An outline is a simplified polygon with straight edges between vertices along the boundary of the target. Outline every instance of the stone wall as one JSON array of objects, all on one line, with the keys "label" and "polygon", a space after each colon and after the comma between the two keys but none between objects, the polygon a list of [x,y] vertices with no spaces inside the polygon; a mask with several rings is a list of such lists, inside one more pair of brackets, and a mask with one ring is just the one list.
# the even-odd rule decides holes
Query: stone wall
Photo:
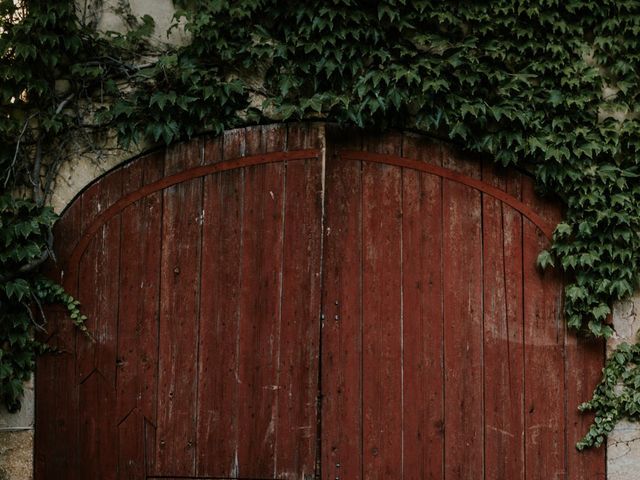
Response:
[{"label": "stone wall", "polygon": [[[638,472],[640,465],[640,424],[624,421],[619,423],[613,432],[609,435],[607,443],[607,456],[608,480],[637,480],[640,476]],[[636,294],[632,299],[620,303],[614,306],[613,319],[616,334],[607,344],[608,352],[612,351],[618,344],[624,342],[631,343],[635,342],[640,328],[640,318],[638,314],[640,310],[640,294]]]},{"label": "stone wall", "polygon": [[33,430],[10,431],[3,431],[0,435],[0,480],[26,480],[32,478],[32,459],[33,437]]},{"label": "stone wall", "polygon": [[33,382],[29,382],[25,389],[25,396],[22,403],[22,408],[17,414],[10,414],[0,405],[0,480],[26,480],[32,478],[32,465],[34,410],[34,395]]}]

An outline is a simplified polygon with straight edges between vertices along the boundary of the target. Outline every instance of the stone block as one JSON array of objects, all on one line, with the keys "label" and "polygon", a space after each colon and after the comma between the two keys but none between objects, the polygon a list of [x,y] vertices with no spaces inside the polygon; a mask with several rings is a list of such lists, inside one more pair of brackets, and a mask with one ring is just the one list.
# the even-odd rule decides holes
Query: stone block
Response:
[{"label": "stone block", "polygon": [[33,477],[33,430],[24,430],[20,431],[0,431],[0,480],[31,480]]}]

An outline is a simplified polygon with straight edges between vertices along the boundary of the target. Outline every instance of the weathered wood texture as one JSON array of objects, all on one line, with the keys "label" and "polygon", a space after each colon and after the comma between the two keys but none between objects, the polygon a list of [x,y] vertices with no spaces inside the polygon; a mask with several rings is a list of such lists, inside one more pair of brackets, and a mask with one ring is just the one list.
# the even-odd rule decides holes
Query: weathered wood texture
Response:
[{"label": "weathered wood texture", "polygon": [[553,272],[541,273],[535,265],[538,252],[549,245],[547,235],[561,215],[558,206],[535,197],[531,179],[517,172],[501,170],[489,163],[411,134],[366,135],[328,128],[326,170],[324,260],[323,266],[322,405],[321,438],[323,479],[415,478],[444,479],[606,478],[603,448],[580,454],[573,445],[587,429],[589,419],[579,415],[576,406],[590,394],[598,379],[604,356],[603,343],[580,340],[566,330],[561,316],[562,280]]},{"label": "weathered wood texture", "polygon": [[578,339],[565,329],[561,315],[562,279],[553,272],[541,273],[534,264],[538,251],[548,245],[548,232],[561,216],[558,207],[535,197],[530,179],[517,172],[503,170],[416,135],[366,133],[317,124],[239,128],[214,139],[200,139],[134,160],[97,181],[68,208],[56,228],[61,269],[50,268],[81,301],[94,342],[72,330],[60,309],[50,309],[50,341],[64,353],[39,360],[37,378],[36,479],[253,478],[322,479],[603,479],[605,467],[603,448],[580,454],[573,447],[589,422],[574,409],[594,388],[603,360],[603,344]]}]

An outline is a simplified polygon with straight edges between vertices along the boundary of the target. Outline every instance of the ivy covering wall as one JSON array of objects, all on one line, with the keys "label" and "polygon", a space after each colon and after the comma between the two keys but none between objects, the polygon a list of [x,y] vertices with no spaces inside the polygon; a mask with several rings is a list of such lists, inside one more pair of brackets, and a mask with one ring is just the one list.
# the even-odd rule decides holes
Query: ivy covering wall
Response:
[{"label": "ivy covering wall", "polygon": [[[125,7],[121,10],[131,28],[128,34],[97,35],[88,14],[69,0],[29,1],[0,0],[0,180],[7,191],[0,203],[0,390],[6,403],[17,409],[23,379],[29,376],[42,345],[33,339],[33,331],[45,327],[38,308],[42,302],[64,300],[78,324],[83,320],[75,302],[38,273],[39,266],[50,256],[52,213],[44,207],[58,169],[79,147],[90,148],[108,131],[116,132],[123,146],[149,139],[168,144],[204,131],[219,133],[228,128],[264,122],[321,118],[364,127],[412,129],[456,143],[464,149],[485,154],[502,165],[523,167],[534,175],[541,194],[555,194],[566,206],[565,220],[556,227],[552,249],[539,254],[540,268],[559,268],[566,274],[565,315],[569,325],[584,335],[607,337],[614,333],[608,320],[613,302],[630,297],[638,285],[640,261],[640,121],[637,116],[640,91],[640,1],[625,0],[380,1],[332,0],[320,3],[255,0],[219,1],[181,1],[177,16],[193,40],[187,46],[158,49],[145,40],[155,27],[150,17],[133,19]],[[640,346],[623,344],[612,356],[592,400],[581,407],[596,412],[595,422],[578,448],[599,444],[620,418],[640,419]]]}]

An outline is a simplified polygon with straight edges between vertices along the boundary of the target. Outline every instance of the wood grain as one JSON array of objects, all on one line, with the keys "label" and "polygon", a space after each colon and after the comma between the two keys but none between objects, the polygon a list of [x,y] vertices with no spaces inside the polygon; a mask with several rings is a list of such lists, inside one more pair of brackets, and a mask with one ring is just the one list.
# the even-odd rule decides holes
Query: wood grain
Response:
[{"label": "wood grain", "polygon": [[[240,293],[240,341],[239,360],[240,403],[238,417],[240,442],[238,448],[239,475],[243,477],[272,477],[275,470],[277,403],[277,368],[281,314],[283,234],[283,211],[285,191],[284,165],[278,164],[256,166],[245,169],[243,216],[245,226],[242,237],[243,253],[241,270],[242,286]],[[266,144],[262,129],[251,129],[246,132],[246,155],[264,153]],[[278,140],[283,148],[286,136],[282,135]]]},{"label": "wood grain", "polygon": [[[197,373],[200,281],[202,204],[202,179],[197,178],[164,190],[163,195],[162,243],[160,279],[159,346],[156,449],[154,471],[178,475],[193,475],[195,464]],[[182,145],[168,153],[165,162],[165,176],[201,163],[200,142],[193,142],[187,145]]]},{"label": "wood grain", "polygon": [[[81,273],[78,290],[78,298],[87,317],[87,327],[94,340],[82,335],[76,335],[76,375],[79,393],[78,468],[78,478],[90,478],[101,476],[106,479],[115,479],[117,473],[113,467],[117,462],[117,422],[115,385],[117,328],[119,295],[119,265],[121,233],[121,218],[114,217],[102,227],[101,231],[93,240],[80,264]],[[121,171],[116,171],[106,176],[85,192],[82,198],[82,226],[86,226],[96,214],[116,201],[122,192]]]},{"label": "wood grain", "polygon": [[[46,420],[37,421],[38,427],[35,431],[34,446],[34,478],[64,479],[68,478],[72,480],[77,478],[79,411],[76,377],[76,330],[68,319],[66,309],[60,305],[51,305],[46,307],[47,324],[43,337],[61,353],[41,355],[37,360],[36,387],[38,393],[35,397],[36,418],[42,414]],[[81,232],[82,201],[76,201],[66,211],[64,215],[54,226],[55,249],[58,256],[58,264],[47,264],[47,273],[57,280],[64,280],[65,274],[62,262],[70,255],[72,242]],[[77,295],[77,280],[70,283],[69,293]]]},{"label": "wood grain", "polygon": [[[402,474],[403,373],[402,352],[402,301],[401,297],[402,263],[401,245],[402,241],[402,170],[391,166],[364,163],[362,171],[362,201],[363,299],[363,332],[362,336],[363,348],[363,436],[364,478],[387,478]],[[365,137],[363,148],[377,153],[400,154],[401,136],[397,135]]]},{"label": "wood grain", "polygon": [[[483,352],[484,384],[485,474],[487,478],[524,478],[524,415],[523,411],[524,361],[522,300],[522,221],[520,213],[490,196],[482,194],[483,260],[484,348]],[[497,170],[493,165],[485,163],[482,170],[483,181],[502,189],[519,198],[521,178],[517,172],[510,175]]]},{"label": "wood grain", "polygon": [[291,124],[234,129],[215,139],[200,139],[143,156],[101,178],[76,198],[55,228],[60,262],[47,270],[81,300],[95,343],[76,333],[60,307],[50,307],[47,339],[64,352],[38,359],[35,455],[35,479],[211,478],[302,479],[319,475],[322,479],[415,478],[604,479],[606,466],[604,448],[578,454],[574,447],[592,419],[575,411],[597,383],[604,358],[603,343],[582,340],[566,330],[562,316],[562,279],[555,271],[540,272],[536,266],[537,253],[548,246],[549,232],[562,215],[556,201],[538,199],[531,179],[417,135],[358,131],[325,124]]},{"label": "wood grain", "polygon": [[[443,302],[444,309],[445,413],[445,478],[477,478],[483,476],[483,364],[482,259],[482,209],[480,193],[460,184],[444,179],[443,184]],[[443,166],[477,179],[480,175],[480,164],[459,157],[457,152],[448,150],[443,157]]]},{"label": "wood grain", "polygon": [[[158,318],[161,248],[162,196],[157,193],[144,198],[126,209],[121,214],[121,228],[125,235],[120,247],[118,323],[116,378],[118,437],[118,478],[144,478],[145,467],[144,448],[144,417],[156,422],[158,346]],[[129,165],[123,171],[123,191],[134,190],[163,176],[164,154],[156,154]]]},{"label": "wood grain", "polygon": [[361,479],[363,464],[362,444],[363,440],[362,419],[362,292],[362,184],[360,163],[355,161],[344,162],[335,151],[341,146],[361,147],[360,131],[354,130],[341,131],[327,127],[326,175],[323,274],[321,384],[322,396],[321,437],[321,473],[323,479]]},{"label": "wood grain", "polygon": [[[565,409],[564,330],[564,321],[562,317],[562,279],[556,270],[548,270],[543,273],[536,267],[537,255],[541,250],[548,247],[548,241],[530,221],[523,220],[523,289],[525,293],[524,302],[525,428],[526,479],[564,478],[566,474],[565,462],[567,451],[565,435],[566,423]],[[539,203],[538,210],[542,212],[551,209],[538,200],[530,182],[524,182],[522,195],[524,199],[533,204]]]},{"label": "wood grain", "polygon": [[[238,469],[234,463],[237,457],[238,433],[237,406],[239,402],[238,351],[239,334],[238,327],[239,308],[238,300],[241,284],[240,267],[242,252],[242,240],[243,171],[235,170],[204,177],[204,206],[200,314],[198,381],[197,475],[224,475],[233,476]],[[207,163],[216,163],[222,160],[223,155],[234,155],[239,148],[239,141],[244,142],[244,135],[229,135],[207,145]]]},{"label": "wood grain", "polygon": [[[288,161],[286,165],[286,192],[284,208],[284,221],[280,337],[277,386],[277,440],[275,478],[302,478],[314,475],[318,440],[317,421],[319,350],[321,279],[322,171],[322,163],[317,159]],[[295,126],[287,128],[287,149],[297,149],[319,147],[319,134],[312,126],[308,128]]]},{"label": "wood grain", "polygon": [[[403,282],[402,288],[403,302],[403,363],[404,367],[403,398],[403,472],[405,478],[438,479],[442,478],[444,466],[444,389],[442,282],[442,178],[409,169],[403,169],[403,214],[402,218]],[[403,155],[440,166],[442,153],[440,146],[413,135],[404,135],[403,140]]]}]

